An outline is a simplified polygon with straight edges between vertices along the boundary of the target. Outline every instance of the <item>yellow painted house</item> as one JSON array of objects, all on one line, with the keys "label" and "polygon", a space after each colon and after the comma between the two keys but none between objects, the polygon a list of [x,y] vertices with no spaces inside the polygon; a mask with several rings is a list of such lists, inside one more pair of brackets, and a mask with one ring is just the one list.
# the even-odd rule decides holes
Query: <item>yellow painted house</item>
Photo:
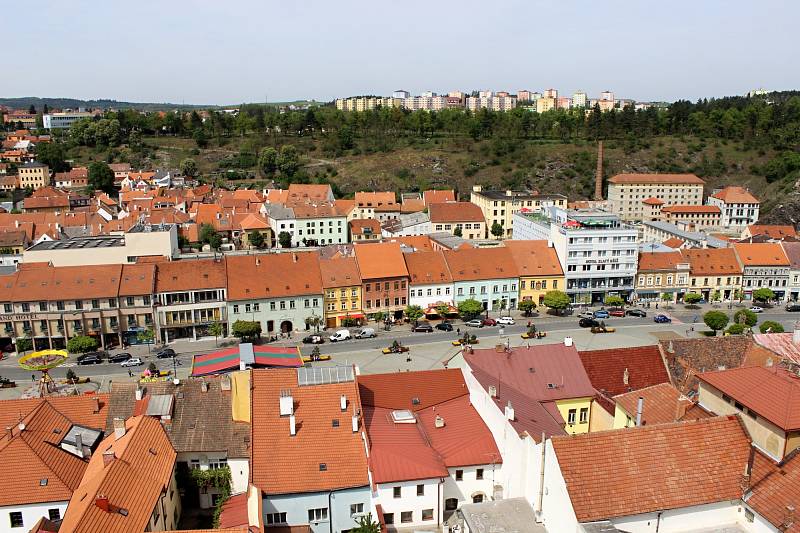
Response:
[{"label": "yellow painted house", "polygon": [[591,409],[593,397],[580,397],[560,400],[554,402],[565,423],[564,430],[569,434],[580,434],[589,432]]},{"label": "yellow painted house", "polygon": [[542,305],[545,294],[551,290],[565,290],[565,277],[557,254],[554,248],[549,246],[546,240],[507,240],[504,244],[510,251],[519,274],[519,301],[531,300],[538,306]]},{"label": "yellow painted house", "polygon": [[355,257],[336,257],[331,259],[324,259],[320,261],[323,291],[324,319],[324,326],[334,328],[344,325],[346,320],[351,319],[360,321],[364,319],[362,307],[361,278]]}]

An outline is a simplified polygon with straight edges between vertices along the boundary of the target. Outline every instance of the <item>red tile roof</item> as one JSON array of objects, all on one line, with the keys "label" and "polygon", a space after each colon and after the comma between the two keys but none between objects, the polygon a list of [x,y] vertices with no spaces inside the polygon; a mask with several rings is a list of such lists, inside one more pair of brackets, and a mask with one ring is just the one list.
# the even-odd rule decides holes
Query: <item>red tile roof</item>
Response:
[{"label": "red tile roof", "polygon": [[580,351],[579,356],[594,388],[609,396],[613,396],[663,383],[669,383],[670,379],[666,366],[661,356],[658,345],[635,347]]},{"label": "red tile roof", "polygon": [[415,285],[424,284],[451,283],[452,278],[443,254],[441,251],[431,251],[427,252],[403,253],[410,278],[410,283]]},{"label": "red tile roof", "polygon": [[679,249],[685,244],[683,240],[673,237],[666,240],[662,243],[665,246],[672,248]]},{"label": "red tile roof", "polygon": [[434,203],[451,202],[456,202],[455,194],[454,190],[450,189],[448,190],[427,190],[423,192],[423,201],[426,206]]},{"label": "red tile roof", "polygon": [[509,278],[517,278],[519,274],[510,249],[503,247],[496,248],[461,248],[457,250],[448,250],[444,251],[445,258],[454,281],[467,281]]},{"label": "red tile roof", "polygon": [[397,207],[395,193],[393,192],[356,192],[354,198],[356,205],[360,207],[383,207],[388,206],[393,207]]},{"label": "red tile roof", "polygon": [[505,241],[505,245],[510,251],[520,277],[527,276],[563,276],[563,271],[558,256],[554,248],[549,246],[547,241],[543,240],[511,240]]},{"label": "red tile roof", "polygon": [[708,419],[553,438],[552,443],[576,517],[579,522],[597,521],[646,513],[740,499],[742,475],[750,453],[750,440],[737,416],[707,418]]},{"label": "red tile roof", "polygon": [[429,214],[431,223],[447,223],[476,222],[485,223],[485,219],[482,210],[476,205],[470,202],[447,202],[443,203],[435,203],[428,205]]},{"label": "red tile roof", "polygon": [[673,174],[651,173],[649,174],[618,174],[608,179],[608,183],[619,184],[698,184],[703,185],[705,181],[693,174]]},{"label": "red tile roof", "polygon": [[793,431],[800,430],[800,377],[777,366],[771,368],[755,367],[746,367],[702,373],[697,377],[740,403],[785,431]]},{"label": "red tile roof", "polygon": [[692,276],[711,276],[742,275],[742,269],[733,248],[729,248],[711,249],[713,248],[701,249],[682,249],[681,252],[686,262],[690,262],[690,272]]},{"label": "red tile roof", "polygon": [[685,214],[715,214],[719,215],[721,211],[718,206],[702,205],[673,205],[669,206],[662,207],[662,213]]},{"label": "red tile roof", "polygon": [[157,268],[156,292],[172,292],[221,288],[225,288],[227,284],[226,271],[226,262],[211,259],[170,261],[159,264]]},{"label": "red tile roof", "polygon": [[790,225],[750,225],[747,229],[751,236],[761,235],[765,235],[773,239],[783,239],[787,237],[796,237],[797,233],[794,227]]},{"label": "red tile roof", "polygon": [[323,288],[335,288],[356,286],[360,286],[362,282],[355,257],[349,256],[347,257],[339,257],[328,259],[320,259],[320,268]]},{"label": "red tile roof", "polygon": [[785,253],[783,248],[780,243],[737,243],[732,245],[736,251],[739,258],[743,265],[748,266],[790,266],[789,260]]},{"label": "red tile roof", "polygon": [[108,410],[109,394],[97,394],[93,395],[69,396],[51,396],[44,399],[40,398],[22,399],[10,399],[0,401],[0,430],[18,423],[20,418],[28,415],[42,403],[47,403],[72,422],[86,427],[98,429],[104,428]]},{"label": "red tile roof", "polygon": [[379,237],[381,236],[381,223],[376,219],[355,219],[348,222],[352,235],[375,235]]},{"label": "red tile roof", "polygon": [[[293,252],[289,253],[267,254],[252,256],[226,256],[227,265],[226,269],[228,290],[228,300],[265,299],[292,296],[322,294],[322,288],[318,254],[310,252]],[[274,274],[281,273],[280,277]]]},{"label": "red tile roof", "polygon": [[654,197],[651,197],[644,200],[643,203],[647,205],[663,205],[664,203],[663,201],[659,199]]},{"label": "red tile roof", "polygon": [[692,406],[692,402],[684,396],[673,386],[669,383],[662,383],[623,394],[614,397],[616,404],[623,409],[632,419],[636,416],[639,398],[643,398],[642,425],[651,425],[675,422],[682,419],[687,409]]},{"label": "red tile roof", "polygon": [[[352,433],[351,415],[362,409],[355,381],[330,384],[299,386],[296,369],[252,370],[252,425],[253,429],[251,467],[251,482],[266,494],[283,494],[325,491],[351,487],[360,487],[369,485],[366,453],[360,433]],[[289,390],[293,397],[297,431],[295,436],[290,436],[288,417],[280,417],[279,400],[282,390]],[[340,410],[340,395],[345,395],[348,403],[346,412]],[[332,419],[340,420],[339,427],[332,427]],[[320,470],[320,464],[325,464],[325,470]]]},{"label": "red tile roof", "polygon": [[712,195],[713,198],[719,199],[728,204],[758,204],[761,202],[755,197],[745,188],[738,186],[729,186]]},{"label": "red tile roof", "polygon": [[408,274],[399,242],[383,242],[376,243],[355,244],[353,247],[358,264],[361,277],[364,281],[375,279],[402,277],[408,276]]},{"label": "red tile roof", "polygon": [[677,251],[673,252],[650,252],[652,253],[642,252],[639,253],[639,260],[638,271],[675,271],[677,268],[677,264],[685,262],[680,252]]},{"label": "red tile roof", "polygon": [[796,452],[789,455],[782,463],[776,464],[758,451],[755,456],[750,489],[746,497],[747,506],[751,508],[778,530],[793,533],[800,531],[800,524],[797,520],[796,510],[800,504],[800,453]]}]

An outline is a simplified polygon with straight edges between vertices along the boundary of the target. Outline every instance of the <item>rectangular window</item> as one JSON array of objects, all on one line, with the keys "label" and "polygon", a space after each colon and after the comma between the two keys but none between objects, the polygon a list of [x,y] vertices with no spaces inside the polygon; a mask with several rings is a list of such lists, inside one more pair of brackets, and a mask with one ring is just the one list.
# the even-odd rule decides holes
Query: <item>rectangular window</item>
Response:
[{"label": "rectangular window", "polygon": [[271,525],[286,524],[286,518],[287,512],[278,512],[276,513],[270,513],[266,515],[266,524]]},{"label": "rectangular window", "polygon": [[42,311],[47,311],[47,302],[39,302],[39,310]]},{"label": "rectangular window", "polygon": [[384,513],[384,520],[385,524],[390,525],[394,524],[394,514],[392,513]]},{"label": "rectangular window", "polygon": [[328,516],[328,508],[316,508],[314,509],[308,509],[308,518],[309,522],[316,522],[320,521],[327,520]]},{"label": "rectangular window", "polygon": [[22,312],[26,313],[30,312],[30,304],[28,303],[22,303],[21,308],[22,308]]},{"label": "rectangular window", "polygon": [[253,306],[253,311],[255,312],[259,312],[260,310],[260,304],[258,303],[254,303]]},{"label": "rectangular window", "polygon": [[10,527],[15,528],[24,527],[22,512],[9,512],[10,523]]},{"label": "rectangular window", "polygon": [[429,521],[433,520],[433,510],[432,508],[430,509],[423,509],[422,512],[422,520],[425,521]]},{"label": "rectangular window", "polygon": [[359,503],[355,504],[351,504],[350,507],[350,512],[351,516],[353,515],[360,514],[364,512],[364,504],[362,503]]},{"label": "rectangular window", "polygon": [[418,484],[416,488],[416,492],[417,496],[424,496],[424,484]]},{"label": "rectangular window", "polygon": [[476,479],[479,480],[483,480],[484,478],[484,470],[481,468],[480,468],[476,470]]},{"label": "rectangular window", "polygon": [[135,305],[135,302],[134,297],[129,297],[131,296],[127,297],[126,298],[126,305],[129,307],[131,307]]},{"label": "rectangular window", "polygon": [[401,498],[401,487],[397,486],[398,487],[393,487],[393,497],[396,498]]},{"label": "rectangular window", "polygon": [[91,300],[91,305],[93,309],[98,309],[100,308],[100,304],[98,299],[95,299]]},{"label": "rectangular window", "polygon": [[568,424],[573,425],[575,424],[577,411],[576,409],[569,409],[568,414]]},{"label": "rectangular window", "polygon": [[271,301],[270,304],[270,311],[275,311],[276,309],[276,303],[275,301]]},{"label": "rectangular window", "polygon": [[402,512],[401,513],[401,523],[409,523],[413,521],[413,512],[411,511],[404,511]]},{"label": "rectangular window", "polygon": [[61,311],[65,310],[65,305],[64,301],[57,301],[56,304],[57,310]]},{"label": "rectangular window", "polygon": [[237,305],[233,305],[233,312],[234,314],[238,314],[239,312],[239,306]]},{"label": "rectangular window", "polygon": [[588,423],[588,417],[589,409],[587,408],[581,408],[580,411],[580,424],[584,424]]},{"label": "rectangular window", "polygon": [[457,481],[462,481],[463,479],[463,470],[456,470],[455,475],[456,482]]},{"label": "rectangular window", "polygon": [[57,507],[52,509],[48,509],[48,516],[51,521],[57,521],[61,519],[60,511]]}]

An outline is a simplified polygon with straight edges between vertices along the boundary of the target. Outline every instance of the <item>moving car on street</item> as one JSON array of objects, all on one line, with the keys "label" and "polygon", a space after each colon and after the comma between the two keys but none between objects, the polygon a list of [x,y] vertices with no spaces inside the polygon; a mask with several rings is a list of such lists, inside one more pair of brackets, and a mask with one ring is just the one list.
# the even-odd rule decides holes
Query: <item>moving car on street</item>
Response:
[{"label": "moving car on street", "polygon": [[337,342],[346,340],[351,339],[351,334],[349,330],[345,329],[342,329],[337,331],[328,338],[332,342]]},{"label": "moving car on street", "polygon": [[412,329],[415,332],[422,332],[429,333],[433,332],[433,327],[428,323],[420,323]]},{"label": "moving car on street", "polygon": [[484,326],[483,320],[479,319],[473,319],[466,322],[465,323],[466,326],[472,327],[476,327],[480,328]]},{"label": "moving car on street", "polygon": [[440,323],[435,326],[436,329],[442,331],[453,331],[453,328],[452,323],[446,321]]},{"label": "moving car on street", "polygon": [[156,357],[160,359],[165,358],[171,358],[176,356],[176,353],[173,349],[169,348],[164,348],[162,349],[156,353]]},{"label": "moving car on street", "polygon": [[315,334],[304,337],[302,340],[303,343],[308,344],[322,344],[324,343],[324,339],[321,335]]},{"label": "moving car on street", "polygon": [[114,354],[109,357],[109,362],[114,363],[121,363],[128,360],[132,357],[130,353],[124,352]]},{"label": "moving car on street", "polygon": [[579,326],[583,328],[592,327],[596,327],[600,325],[599,321],[596,320],[592,318],[584,318],[586,317],[579,319]]},{"label": "moving car on street", "polygon": [[754,313],[759,313],[763,312],[763,308],[759,306],[755,306],[755,305],[749,308],[750,311]]},{"label": "moving car on street", "polygon": [[608,311],[610,316],[615,317],[624,317],[625,315],[625,310],[620,308],[613,308],[615,309],[611,309]]},{"label": "moving car on street", "polygon": [[604,310],[599,310],[594,312],[594,318],[597,319],[605,319],[609,318],[610,315],[608,311]]},{"label": "moving car on street", "polygon": [[512,317],[508,316],[504,316],[497,319],[496,322],[498,325],[514,325],[515,323],[514,319]]},{"label": "moving car on street", "polygon": [[662,314],[658,314],[654,316],[654,322],[657,323],[671,323],[672,319],[666,315]]},{"label": "moving car on street", "polygon": [[493,326],[497,325],[497,321],[494,319],[487,317],[482,320],[483,325],[486,326]]},{"label": "moving car on street", "polygon": [[136,357],[137,358],[130,358],[124,361],[120,364],[120,366],[125,367],[131,367],[140,366],[144,363],[143,362],[140,358]]},{"label": "moving car on street", "polygon": [[98,355],[94,354],[87,354],[78,360],[78,365],[101,364],[103,361]]},{"label": "moving car on street", "polygon": [[647,313],[643,310],[639,309],[629,309],[625,311],[625,315],[627,316],[640,317],[646,317]]}]

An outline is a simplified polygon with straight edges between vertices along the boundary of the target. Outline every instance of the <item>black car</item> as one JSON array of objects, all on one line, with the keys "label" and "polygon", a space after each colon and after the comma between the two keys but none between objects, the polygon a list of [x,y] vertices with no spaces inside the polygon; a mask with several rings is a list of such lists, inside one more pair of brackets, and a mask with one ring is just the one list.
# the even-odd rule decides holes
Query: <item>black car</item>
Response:
[{"label": "black car", "polygon": [[310,335],[303,338],[302,342],[306,344],[322,344],[324,343],[324,339],[321,335],[313,334],[315,335]]},{"label": "black car", "polygon": [[642,317],[646,317],[647,313],[644,311],[640,309],[629,309],[625,311],[625,315],[627,316]]},{"label": "black car", "polygon": [[107,359],[108,357],[108,353],[103,351],[91,351],[93,352],[88,352],[81,355],[76,358],[79,363],[85,359],[92,358],[96,358],[100,360]]},{"label": "black car", "polygon": [[787,312],[796,312],[800,311],[800,303],[796,303],[795,302],[787,304],[785,308]]},{"label": "black car", "polygon": [[449,322],[441,322],[434,327],[437,329],[443,331],[453,331],[453,325]]},{"label": "black car", "polygon": [[599,327],[600,326],[600,322],[594,319],[590,318],[581,318],[579,321],[579,326],[583,328],[595,327]]},{"label": "black car", "polygon": [[421,323],[416,326],[413,329],[414,332],[422,332],[429,333],[433,332],[433,327],[428,323]]},{"label": "black car", "polygon": [[84,354],[78,361],[78,365],[82,365],[99,364],[103,362],[103,361],[98,355],[94,354]]},{"label": "black car", "polygon": [[163,348],[163,349],[158,352],[157,351],[156,357],[160,359],[161,358],[171,358],[176,356],[176,353],[173,349],[169,348]]},{"label": "black car", "polygon": [[120,363],[126,361],[132,357],[130,353],[124,352],[119,352],[121,353],[114,354],[109,357],[109,362],[114,363]]}]

